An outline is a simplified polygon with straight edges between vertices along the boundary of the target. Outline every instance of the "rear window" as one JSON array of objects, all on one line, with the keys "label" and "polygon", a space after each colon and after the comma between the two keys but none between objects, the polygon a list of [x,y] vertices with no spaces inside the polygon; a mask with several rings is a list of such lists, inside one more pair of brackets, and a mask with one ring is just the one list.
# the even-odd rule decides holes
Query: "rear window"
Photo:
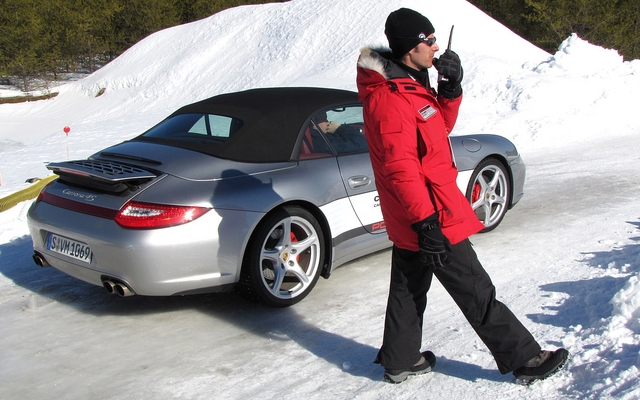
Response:
[{"label": "rear window", "polygon": [[220,115],[208,114],[194,114],[182,114],[176,115],[162,122],[142,135],[143,137],[176,140],[182,142],[208,143],[225,142],[235,134],[243,126],[243,121],[235,118]]}]

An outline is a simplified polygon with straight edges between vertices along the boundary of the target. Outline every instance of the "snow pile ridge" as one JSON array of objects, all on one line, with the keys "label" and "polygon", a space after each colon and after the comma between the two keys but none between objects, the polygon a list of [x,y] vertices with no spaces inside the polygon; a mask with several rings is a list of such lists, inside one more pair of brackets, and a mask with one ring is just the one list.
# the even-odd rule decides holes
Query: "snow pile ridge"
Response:
[{"label": "snow pile ridge", "polygon": [[610,302],[614,306],[613,314],[614,319],[620,319],[625,322],[628,321],[627,328],[631,329],[635,334],[640,334],[640,272],[630,278],[622,290],[616,294]]},{"label": "snow pile ridge", "polygon": [[538,72],[545,72],[549,70],[558,69],[562,71],[566,71],[577,76],[588,76],[602,74],[607,74],[611,71],[622,66],[624,62],[622,56],[614,49],[606,49],[592,44],[580,38],[577,34],[573,33],[570,37],[563,41],[555,55],[545,62],[539,65],[535,70]]}]

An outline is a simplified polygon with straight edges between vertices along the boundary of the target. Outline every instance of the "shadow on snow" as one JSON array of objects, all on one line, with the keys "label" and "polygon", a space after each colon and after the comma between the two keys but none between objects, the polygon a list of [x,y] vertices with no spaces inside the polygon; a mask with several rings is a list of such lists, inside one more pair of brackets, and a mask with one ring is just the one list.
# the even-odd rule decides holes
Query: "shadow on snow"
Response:
[{"label": "shadow on snow", "polygon": [[[196,310],[229,323],[265,340],[291,340],[311,353],[349,374],[380,382],[383,370],[379,365],[373,364],[378,348],[321,329],[306,321],[296,310],[296,306],[280,309],[268,307],[248,301],[232,292],[166,297],[135,296],[124,298],[107,294],[104,289],[69,276],[53,268],[38,268],[31,259],[32,245],[30,236],[25,236],[0,246],[0,273],[17,285],[44,299],[38,303],[55,302],[72,307],[81,312],[97,316],[126,316],[162,313],[184,310]],[[484,369],[476,365],[440,357],[435,372],[473,382],[480,380],[503,382],[511,379],[498,374],[496,370]],[[344,369],[343,360],[350,360],[351,366]]]},{"label": "shadow on snow", "polygon": [[[584,261],[589,267],[612,271],[615,276],[602,276],[579,281],[560,282],[543,285],[539,289],[549,292],[564,293],[569,296],[560,305],[547,307],[553,314],[531,314],[527,316],[534,321],[564,328],[565,332],[576,335],[581,342],[583,351],[598,350],[597,357],[590,356],[594,361],[570,367],[575,381],[584,381],[588,382],[603,381],[610,377],[615,377],[637,364],[640,351],[640,344],[623,344],[618,347],[604,342],[608,339],[607,329],[618,329],[609,325],[615,308],[611,301],[624,287],[632,276],[636,275],[640,269],[640,237],[635,237],[634,243],[608,251],[601,252],[585,253],[589,257]],[[631,382],[618,386],[614,384],[615,389],[611,389],[611,385],[603,384],[597,391],[604,395],[621,395],[636,386]],[[624,327],[636,333],[640,333],[632,318]],[[640,229],[640,222],[628,221],[632,225]],[[603,339],[596,343],[597,338]]]}]

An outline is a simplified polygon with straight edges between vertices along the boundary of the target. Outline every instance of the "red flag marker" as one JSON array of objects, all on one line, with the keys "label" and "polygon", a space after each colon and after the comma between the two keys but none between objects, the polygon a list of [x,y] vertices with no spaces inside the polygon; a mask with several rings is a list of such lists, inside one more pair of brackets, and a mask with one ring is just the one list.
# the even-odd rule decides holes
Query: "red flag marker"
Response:
[{"label": "red flag marker", "polygon": [[63,129],[64,133],[65,131],[66,138],[67,156],[67,160],[69,160],[69,151],[68,138],[70,130],[71,130],[69,126],[65,126]]}]

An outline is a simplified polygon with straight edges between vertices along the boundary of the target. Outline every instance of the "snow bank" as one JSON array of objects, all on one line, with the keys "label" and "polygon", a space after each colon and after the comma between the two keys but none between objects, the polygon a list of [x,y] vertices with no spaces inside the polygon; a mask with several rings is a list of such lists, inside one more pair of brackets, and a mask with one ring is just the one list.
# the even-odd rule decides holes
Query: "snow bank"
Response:
[{"label": "snow bank", "polygon": [[621,291],[616,294],[611,301],[613,308],[613,312],[612,316],[615,321],[619,321],[618,325],[623,325],[635,333],[640,335],[640,272],[639,272],[629,278],[626,284]]},{"label": "snow bank", "polygon": [[537,67],[534,71],[543,73],[552,71],[557,68],[575,76],[586,76],[598,74],[609,75],[614,71],[623,66],[623,58],[615,49],[606,49],[592,44],[580,38],[574,33],[570,37],[563,41],[555,55],[546,62]]}]

